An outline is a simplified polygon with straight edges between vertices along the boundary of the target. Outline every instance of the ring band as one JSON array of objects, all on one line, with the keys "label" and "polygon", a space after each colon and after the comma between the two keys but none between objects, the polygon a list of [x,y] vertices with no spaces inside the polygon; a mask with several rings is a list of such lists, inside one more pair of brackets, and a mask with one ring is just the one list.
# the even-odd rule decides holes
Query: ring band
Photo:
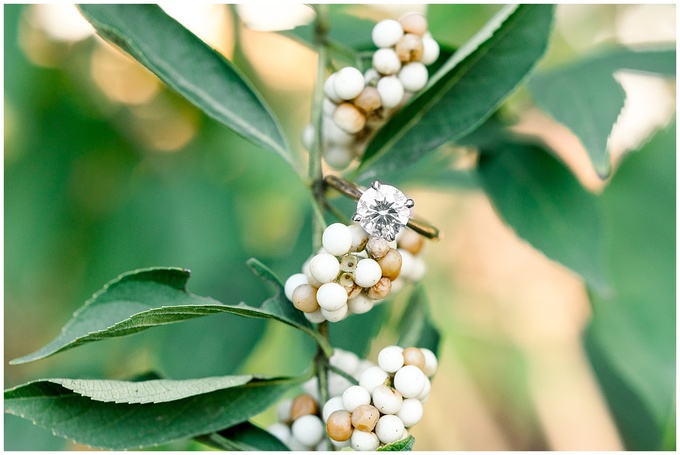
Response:
[{"label": "ring band", "polygon": [[[324,184],[333,188],[345,195],[356,201],[360,199],[365,190],[343,178],[332,175],[328,175],[324,177]],[[413,218],[410,217],[406,225],[407,226],[419,234],[432,240],[439,240],[440,236],[440,233],[438,229],[424,221]]]}]

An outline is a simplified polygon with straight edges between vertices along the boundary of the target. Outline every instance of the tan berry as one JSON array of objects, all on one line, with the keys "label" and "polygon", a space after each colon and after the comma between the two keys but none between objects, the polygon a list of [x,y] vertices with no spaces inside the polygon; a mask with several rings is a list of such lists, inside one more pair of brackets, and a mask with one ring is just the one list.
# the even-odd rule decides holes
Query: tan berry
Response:
[{"label": "tan berry", "polygon": [[290,418],[292,422],[303,416],[308,415],[316,415],[318,411],[318,406],[316,401],[311,395],[307,394],[301,394],[294,399],[291,405]]},{"label": "tan berry", "polygon": [[378,409],[371,405],[364,404],[357,407],[353,412],[351,416],[351,422],[354,427],[360,431],[371,432],[374,428],[380,416]]},{"label": "tan berry", "polygon": [[366,245],[366,249],[372,259],[378,260],[386,255],[390,248],[389,244],[385,239],[378,237],[371,237]]},{"label": "tan berry", "polygon": [[368,289],[367,293],[368,297],[374,300],[381,300],[385,298],[390,294],[391,288],[391,282],[390,278],[382,277],[375,285]]},{"label": "tan berry", "polygon": [[415,34],[421,36],[427,31],[428,25],[427,20],[422,14],[416,13],[410,13],[405,15],[401,18],[400,22],[405,33],[410,33]]},{"label": "tan berry", "polygon": [[295,288],[292,297],[293,303],[296,308],[306,313],[310,313],[316,311],[319,307],[316,297],[318,289],[308,284],[304,284]]},{"label": "tan berry", "polygon": [[333,115],[333,118],[338,127],[347,132],[353,134],[357,133],[363,129],[366,123],[366,117],[357,107],[350,103],[341,103],[336,109]]},{"label": "tan berry", "polygon": [[424,240],[422,236],[415,232],[409,229],[403,229],[400,233],[397,239],[398,247],[405,250],[410,252],[411,254],[416,255],[420,252],[424,244]]},{"label": "tan berry", "polygon": [[351,414],[345,410],[337,410],[330,414],[326,424],[326,430],[330,438],[339,442],[347,441],[351,437],[353,430],[351,418]]},{"label": "tan berry", "polygon": [[402,37],[396,45],[395,50],[400,60],[405,63],[413,61],[419,61],[423,54],[423,45],[422,40],[419,36],[409,33]]},{"label": "tan berry", "polygon": [[380,97],[379,93],[375,87],[365,87],[358,97],[354,99],[354,104],[365,112],[371,112],[381,107]]},{"label": "tan berry", "polygon": [[422,370],[424,370],[425,364],[425,357],[420,349],[415,347],[409,347],[405,348],[402,354],[404,358],[404,365],[413,365],[417,367]]},{"label": "tan berry", "polygon": [[377,261],[381,268],[383,273],[383,277],[387,277],[391,280],[395,280],[399,275],[401,270],[402,262],[402,257],[400,253],[395,249],[391,248],[384,257]]}]

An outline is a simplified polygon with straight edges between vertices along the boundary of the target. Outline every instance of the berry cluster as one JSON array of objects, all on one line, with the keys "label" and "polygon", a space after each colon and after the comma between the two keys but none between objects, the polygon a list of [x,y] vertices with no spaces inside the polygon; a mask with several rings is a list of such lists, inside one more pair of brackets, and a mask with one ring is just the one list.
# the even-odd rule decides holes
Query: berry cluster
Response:
[{"label": "berry cluster", "polygon": [[419,422],[423,414],[423,405],[427,400],[430,390],[430,378],[435,374],[437,367],[437,358],[429,349],[410,347],[405,349],[398,346],[388,346],[380,351],[378,358],[378,366],[369,366],[359,376],[359,384],[348,387],[341,395],[331,398],[323,407],[322,416],[326,424],[326,431],[332,443],[337,447],[351,446],[354,450],[373,451],[383,445],[392,443],[408,437],[410,428]]},{"label": "berry cluster", "polygon": [[[316,376],[302,384],[304,393],[295,398],[282,401],[277,408],[277,418],[278,422],[268,427],[268,431],[285,443],[292,450],[316,450],[323,451],[327,450],[323,423],[320,416],[318,389],[318,381]],[[333,355],[329,359],[329,364],[352,376],[358,381],[362,372],[375,366],[372,362],[360,359],[353,353],[335,347]],[[333,372],[329,372],[328,379],[328,390],[331,397],[340,395],[353,384],[342,376]],[[324,410],[323,416],[324,422],[328,417]]]},{"label": "berry cluster", "polygon": [[[426,66],[435,62],[439,55],[439,46],[427,30],[428,26],[426,18],[419,13],[409,13],[398,21],[391,19],[384,20],[376,24],[372,32],[372,39],[378,50],[372,55],[372,66],[364,73],[353,67],[345,67],[330,75],[324,84],[323,120],[323,157],[329,166],[338,170],[346,169],[355,157],[360,158],[363,153],[363,146],[374,131],[381,127],[390,115],[427,84],[428,72]],[[314,132],[312,125],[307,125],[302,136],[302,143],[309,151],[313,142]]]},{"label": "berry cluster", "polygon": [[345,225],[341,223],[333,223],[326,228],[322,237],[323,248],[303,264],[302,273],[294,274],[287,279],[284,287],[285,295],[305,316],[310,322],[319,323],[324,321],[337,322],[352,314],[362,314],[371,310],[374,304],[382,301],[393,291],[398,291],[405,281],[419,281],[425,273],[425,262],[416,255],[422,250],[423,238],[413,231],[403,229],[392,243],[379,237],[369,236],[359,224]]}]

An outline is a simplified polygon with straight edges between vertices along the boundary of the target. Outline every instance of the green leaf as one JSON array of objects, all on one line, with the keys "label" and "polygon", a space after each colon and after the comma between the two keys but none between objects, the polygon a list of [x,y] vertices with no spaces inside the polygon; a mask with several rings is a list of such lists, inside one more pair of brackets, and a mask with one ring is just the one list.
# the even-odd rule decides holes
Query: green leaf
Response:
[{"label": "green leaf", "polygon": [[675,76],[676,53],[674,48],[656,49],[640,48],[636,49],[616,48],[605,50],[562,67],[538,74],[528,82],[528,86],[537,104],[557,121],[565,125],[581,139],[599,176],[604,179],[611,173],[611,165],[607,145],[608,138],[624,105],[625,92],[614,76],[615,71],[628,70]]},{"label": "green leaf", "polygon": [[290,450],[286,445],[273,435],[267,431],[247,421],[218,432],[196,438],[200,442],[221,450],[234,451],[288,451]]},{"label": "green leaf", "polygon": [[157,403],[172,401],[196,395],[245,384],[251,381],[253,377],[249,375],[241,375],[182,380],[156,379],[141,381],[102,380],[72,379],[50,379],[49,381],[55,383],[80,395],[96,401],[132,404]]},{"label": "green leaf", "polygon": [[166,84],[212,118],[256,144],[277,152],[298,171],[298,164],[291,153],[280,126],[267,105],[254,88],[229,61],[165,13],[157,5],[131,4],[108,5],[98,4],[80,4],[79,8],[86,19],[90,21],[100,35],[117,45],[155,74]]},{"label": "green leaf", "polygon": [[[607,237],[606,261],[611,271],[613,292],[609,296],[592,293],[593,317],[589,330],[599,349],[626,384],[640,396],[661,430],[675,411],[676,371],[676,145],[675,123],[657,135],[639,151],[627,155],[601,197]],[[648,447],[649,451],[660,447]]]},{"label": "green leaf", "polygon": [[[183,389],[186,397],[156,404],[122,404],[92,400],[64,386],[64,380],[47,379],[31,382],[5,391],[5,412],[31,420],[37,425],[50,429],[55,434],[92,447],[119,450],[140,448],[161,444],[214,432],[245,421],[269,407],[289,389],[299,383],[299,380],[281,379],[264,380],[252,379],[247,384],[237,385],[241,381],[225,379],[221,388],[209,391],[216,382],[215,378],[205,378],[205,386],[199,386],[194,381],[195,393],[187,393],[182,381],[174,381],[164,384],[170,389]],[[147,382],[130,382],[131,387],[145,388]],[[97,388],[97,381],[90,381],[90,388]]]},{"label": "green leaf", "polygon": [[[277,284],[277,294],[268,300],[259,308],[249,306],[244,303],[236,305],[226,305],[210,298],[197,296],[187,291],[186,287],[190,274],[189,270],[177,268],[149,268],[126,273],[106,285],[81,307],[53,341],[31,354],[11,361],[10,364],[21,364],[47,357],[56,353],[90,342],[132,334],[153,327],[217,313],[229,313],[247,317],[273,319],[298,328],[314,338],[327,352],[332,353],[332,348],[312,327],[286,299],[279,280],[271,274],[268,278]],[[255,262],[259,268],[264,267],[253,259],[248,263],[252,267]]]},{"label": "green leaf", "polygon": [[415,438],[413,436],[409,436],[408,438],[388,444],[380,448],[376,451],[412,451],[415,442]]},{"label": "green leaf", "polygon": [[505,7],[469,41],[457,51],[431,79],[427,86],[408,104],[397,112],[378,132],[368,145],[357,172],[362,180],[407,166],[445,142],[458,140],[473,130],[492,114],[525,78],[545,51],[550,33],[554,8],[550,5],[522,5]]},{"label": "green leaf", "polygon": [[562,163],[541,147],[527,144],[509,143],[493,149],[483,149],[478,164],[478,170],[484,189],[498,213],[520,236],[551,259],[561,263],[583,277],[588,284],[602,291],[607,291],[607,282],[604,264],[603,237],[600,215],[595,196],[584,189],[569,170]]},{"label": "green leaf", "polygon": [[400,337],[397,343],[401,347],[416,347],[429,349],[437,356],[440,338],[439,332],[431,321],[427,298],[424,290],[422,286],[416,286],[413,291],[406,308],[401,318],[399,329]]}]

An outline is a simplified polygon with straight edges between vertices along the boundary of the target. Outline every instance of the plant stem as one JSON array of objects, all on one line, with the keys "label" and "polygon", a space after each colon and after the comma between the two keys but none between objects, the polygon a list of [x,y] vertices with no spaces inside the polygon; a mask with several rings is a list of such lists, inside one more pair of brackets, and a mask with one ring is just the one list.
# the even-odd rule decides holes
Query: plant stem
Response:
[{"label": "plant stem", "polygon": [[322,138],[322,118],[323,88],[328,60],[327,35],[329,25],[328,14],[328,5],[320,4],[315,7],[317,14],[314,30],[314,40],[318,54],[316,81],[312,102],[312,123],[314,130],[314,139],[309,158],[309,168],[308,172],[315,208],[315,216],[313,220],[313,245],[315,252],[321,245],[321,238],[325,224],[323,217],[324,200],[325,196],[323,190],[323,174],[321,162],[322,149],[323,145]]}]

